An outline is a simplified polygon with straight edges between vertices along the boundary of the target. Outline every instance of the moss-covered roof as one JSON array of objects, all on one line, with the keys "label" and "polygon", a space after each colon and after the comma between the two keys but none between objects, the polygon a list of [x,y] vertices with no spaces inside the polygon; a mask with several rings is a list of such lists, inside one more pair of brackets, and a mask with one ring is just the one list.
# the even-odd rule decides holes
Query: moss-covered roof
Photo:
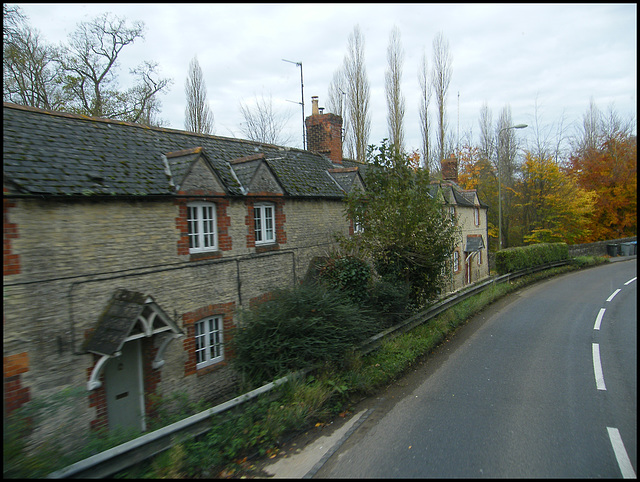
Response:
[{"label": "moss-covered roof", "polygon": [[239,139],[197,134],[178,130],[145,126],[113,120],[40,110],[8,103],[3,104],[3,160],[4,182],[17,192],[25,194],[58,196],[83,195],[142,196],[175,195],[180,184],[194,162],[201,157],[205,157],[220,179],[229,195],[244,195],[249,181],[261,162],[265,161],[288,197],[344,197],[346,185],[335,178],[329,171],[337,167],[353,167],[356,163],[345,160],[345,164],[335,164],[322,154]]}]

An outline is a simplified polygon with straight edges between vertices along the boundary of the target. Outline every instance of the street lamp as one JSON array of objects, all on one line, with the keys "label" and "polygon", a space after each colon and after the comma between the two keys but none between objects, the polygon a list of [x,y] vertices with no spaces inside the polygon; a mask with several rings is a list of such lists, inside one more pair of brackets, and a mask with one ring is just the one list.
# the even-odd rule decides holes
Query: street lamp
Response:
[{"label": "street lamp", "polygon": [[499,191],[498,195],[499,207],[499,231],[498,235],[499,239],[499,250],[503,249],[502,248],[502,224],[501,191],[501,182],[500,161],[499,157],[500,149],[500,135],[503,131],[513,129],[520,129],[528,127],[526,124],[520,124],[511,126],[500,129],[498,135],[497,157],[498,169],[498,183]]}]

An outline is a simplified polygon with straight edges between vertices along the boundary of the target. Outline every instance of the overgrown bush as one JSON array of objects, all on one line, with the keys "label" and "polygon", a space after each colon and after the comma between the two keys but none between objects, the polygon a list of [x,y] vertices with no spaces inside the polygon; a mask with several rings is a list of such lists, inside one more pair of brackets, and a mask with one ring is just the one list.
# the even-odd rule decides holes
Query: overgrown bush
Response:
[{"label": "overgrown bush", "polygon": [[231,346],[235,354],[233,361],[235,367],[253,383],[270,381],[279,376],[323,362],[339,361],[353,347],[376,332],[376,322],[344,294],[321,285],[305,285],[288,290],[277,291],[272,298],[240,313],[241,325],[232,334]]},{"label": "overgrown bush", "polygon": [[355,256],[349,255],[342,256],[337,255],[328,258],[319,271],[319,278],[323,281],[328,284],[330,288],[343,292],[352,300],[357,303],[362,304],[367,300],[367,291],[371,280],[372,270],[370,265],[365,261]]},{"label": "overgrown bush", "polygon": [[528,246],[510,248],[496,252],[495,263],[497,271],[500,275],[538,266],[552,262],[557,261],[565,260],[569,258],[568,251],[568,247],[566,243],[542,243]]},{"label": "overgrown bush", "polygon": [[395,325],[408,317],[411,311],[411,291],[410,287],[407,283],[395,282],[384,279],[373,282],[368,292],[367,308],[379,322],[382,328],[386,328]]}]

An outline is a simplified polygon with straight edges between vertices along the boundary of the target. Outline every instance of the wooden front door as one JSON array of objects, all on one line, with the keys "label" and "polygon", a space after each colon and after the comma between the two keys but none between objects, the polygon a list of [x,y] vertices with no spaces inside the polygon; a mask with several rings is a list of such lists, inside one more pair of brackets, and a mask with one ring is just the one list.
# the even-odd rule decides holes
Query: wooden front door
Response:
[{"label": "wooden front door", "polygon": [[144,431],[146,427],[144,417],[144,396],[140,344],[140,339],[124,343],[120,356],[111,358],[106,364],[104,370],[109,428],[114,429],[118,427],[127,429],[132,428]]}]

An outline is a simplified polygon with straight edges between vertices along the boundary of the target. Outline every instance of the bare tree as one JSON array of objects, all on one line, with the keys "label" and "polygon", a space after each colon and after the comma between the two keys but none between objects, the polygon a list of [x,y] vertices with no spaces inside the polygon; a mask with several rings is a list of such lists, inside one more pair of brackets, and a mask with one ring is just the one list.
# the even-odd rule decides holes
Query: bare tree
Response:
[{"label": "bare tree", "polygon": [[418,78],[420,90],[420,105],[419,109],[420,121],[420,126],[422,137],[422,150],[423,167],[429,170],[429,172],[433,172],[437,169],[433,164],[432,160],[430,140],[430,125],[429,106],[431,99],[431,90],[428,79],[429,79],[428,62],[426,52],[423,51],[423,54],[420,68],[418,72]]},{"label": "bare tree", "polygon": [[401,90],[402,71],[404,58],[404,53],[401,43],[399,29],[395,25],[391,32],[387,52],[388,67],[385,76],[386,83],[385,83],[388,114],[388,123],[390,144],[395,148],[397,152],[402,152],[404,148],[404,131],[403,127],[405,110],[405,100]]},{"label": "bare tree", "polygon": [[511,221],[515,199],[515,194],[514,187],[516,183],[516,177],[519,172],[519,166],[517,162],[517,152],[519,145],[518,138],[514,129],[509,129],[513,124],[510,107],[507,103],[500,114],[496,128],[496,136],[497,142],[496,151],[498,156],[498,173],[502,187],[502,193],[503,247],[507,247],[510,245]]},{"label": "bare tree", "polygon": [[194,57],[189,64],[189,70],[187,79],[185,83],[185,92],[187,100],[187,105],[185,109],[185,128],[187,131],[205,134],[212,134],[214,126],[214,118],[207,101],[207,91],[203,76],[202,70],[196,57]]},{"label": "bare tree", "polygon": [[553,158],[556,164],[560,163],[565,141],[564,112],[561,117],[558,124],[542,124],[541,119],[541,108],[536,95],[534,110],[534,120],[532,125],[534,137],[531,145],[528,149],[533,156],[539,159]]},{"label": "bare tree", "polygon": [[347,93],[347,113],[350,130],[345,137],[347,156],[364,162],[366,156],[370,131],[369,101],[370,97],[369,85],[364,58],[364,41],[359,26],[356,25],[348,40],[348,50],[344,60],[344,71],[346,79]]},{"label": "bare tree", "polygon": [[582,123],[576,130],[576,132],[572,138],[572,149],[578,153],[584,153],[589,150],[595,150],[600,148],[603,142],[611,139],[617,135],[621,135],[625,136],[632,135],[635,129],[636,123],[635,117],[631,116],[626,120],[620,118],[613,105],[610,105],[606,113],[603,113],[597,106],[592,96],[587,110],[583,115]]},{"label": "bare tree", "polygon": [[138,83],[126,91],[119,91],[115,68],[122,49],[139,38],[143,38],[144,23],[137,21],[130,27],[126,25],[126,20],[106,13],[88,22],[82,22],[70,37],[68,46],[63,46],[59,60],[67,74],[65,78],[65,88],[74,98],[68,110],[87,115],[120,119],[133,122],[139,122],[143,119],[151,119],[152,113],[158,110],[159,102],[156,95],[166,90],[171,80],[156,78],[157,63],[145,62],[131,72],[138,78]]},{"label": "bare tree", "polygon": [[446,103],[448,91],[452,75],[452,69],[451,65],[452,61],[448,42],[444,37],[441,31],[435,37],[433,41],[433,58],[434,66],[432,72],[432,84],[434,91],[436,104],[438,112],[437,125],[438,132],[437,141],[437,145],[439,160],[444,159],[447,139],[446,136],[447,132]]},{"label": "bare tree", "polygon": [[252,107],[244,103],[240,104],[241,113],[244,119],[240,128],[243,133],[248,139],[259,142],[277,145],[284,145],[291,142],[291,136],[287,136],[283,137],[283,130],[290,116],[284,113],[279,113],[274,110],[271,95],[267,99],[263,94],[259,99],[256,95],[254,107]]},{"label": "bare tree", "polygon": [[345,115],[346,103],[345,97],[347,88],[344,70],[340,67],[334,74],[331,82],[328,88],[328,92],[326,105],[329,112],[339,115],[342,119],[342,139],[344,143],[345,134],[349,129],[348,120]]},{"label": "bare tree", "polygon": [[65,102],[64,95],[61,85],[62,74],[59,66],[55,61],[55,50],[41,41],[39,32],[28,25],[26,18],[17,6],[3,5],[3,100],[15,103],[50,110],[58,110]]},{"label": "bare tree", "polygon": [[495,140],[492,122],[492,114],[485,100],[480,110],[480,116],[479,120],[480,128],[480,144],[479,148],[481,156],[489,162],[493,162],[495,149]]}]

